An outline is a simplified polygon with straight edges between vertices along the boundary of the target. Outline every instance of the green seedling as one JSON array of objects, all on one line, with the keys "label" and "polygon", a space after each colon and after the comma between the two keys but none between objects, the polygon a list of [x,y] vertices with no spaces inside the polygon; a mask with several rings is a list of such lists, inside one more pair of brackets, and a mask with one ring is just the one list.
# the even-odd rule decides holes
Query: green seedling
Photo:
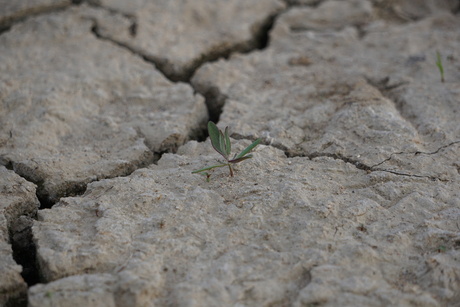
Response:
[{"label": "green seedling", "polygon": [[440,245],[437,250],[439,254],[440,253],[445,253],[447,249],[446,246]]},{"label": "green seedling", "polygon": [[208,131],[213,148],[221,155],[223,156],[226,162],[221,162],[221,164],[211,166],[196,170],[191,173],[198,173],[205,172],[206,177],[208,182],[209,182],[210,175],[206,171],[216,168],[228,166],[230,174],[233,178],[234,173],[232,165],[243,161],[252,158],[252,154],[248,154],[261,142],[261,139],[258,139],[248,146],[242,152],[237,155],[235,154],[230,160],[231,146],[228,130],[228,127],[226,127],[223,133],[213,122],[209,121],[208,124]]},{"label": "green seedling", "polygon": [[445,81],[444,76],[444,72],[441,56],[439,51],[436,52],[437,59],[436,64],[440,72],[441,78],[441,82],[443,82]]}]

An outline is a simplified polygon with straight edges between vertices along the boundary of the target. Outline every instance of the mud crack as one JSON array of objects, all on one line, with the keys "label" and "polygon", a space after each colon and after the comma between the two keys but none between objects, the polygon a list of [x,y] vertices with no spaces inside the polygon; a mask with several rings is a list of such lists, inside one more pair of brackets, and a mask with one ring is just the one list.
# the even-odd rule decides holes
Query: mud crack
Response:
[{"label": "mud crack", "polygon": [[25,8],[14,13],[6,16],[0,19],[0,35],[5,32],[9,31],[15,24],[23,22],[27,19],[33,17],[41,15],[46,14],[63,11],[64,10],[73,4],[77,4],[81,1],[72,0],[72,4],[61,1],[63,2],[56,1],[54,4],[30,6],[29,8]]},{"label": "mud crack", "polygon": [[424,152],[418,151],[413,154],[417,155],[433,155],[438,153],[442,150],[449,147],[460,143],[460,141],[455,141],[440,147],[435,151],[431,152]]},{"label": "mud crack", "polygon": [[401,152],[393,153],[386,159],[374,165],[370,166],[371,169],[375,169],[376,167],[381,165],[391,160],[392,160],[395,155],[412,154],[416,156],[417,155],[434,155],[438,153],[442,150],[449,147],[460,143],[460,141],[455,141],[448,144],[444,145],[440,147],[436,150],[432,152],[423,152],[419,151],[411,152]]},{"label": "mud crack", "polygon": [[[203,64],[216,61],[223,58],[228,59],[234,53],[249,53],[255,50],[260,50],[266,48],[269,43],[269,34],[277,17],[286,10],[284,10],[268,16],[261,22],[253,26],[252,36],[249,40],[236,42],[231,44],[225,43],[217,43],[212,49],[207,51],[187,65],[185,65],[181,72],[176,72],[171,70],[171,65],[174,65],[168,59],[148,54],[129,44],[108,36],[101,31],[95,19],[92,31],[97,38],[109,41],[119,46],[142,58],[147,62],[151,64],[168,79],[173,82],[184,82],[189,83],[196,70],[200,68]],[[122,13],[118,11],[90,2],[91,5],[107,11],[112,14],[117,14],[122,16],[131,21],[131,25],[126,29],[133,38],[137,35],[138,23],[134,16]]]},{"label": "mud crack", "polygon": [[272,146],[283,151],[287,157],[293,158],[294,157],[306,157],[312,160],[319,157],[327,157],[342,161],[354,165],[358,169],[363,170],[367,172],[384,172],[389,173],[400,176],[418,178],[423,178],[428,179],[432,181],[440,181],[445,182],[450,181],[435,176],[415,174],[408,173],[401,171],[385,169],[386,168],[379,168],[377,167],[391,160],[396,155],[408,154],[419,155],[434,155],[445,149],[449,147],[460,143],[460,141],[455,141],[448,144],[444,145],[440,147],[436,150],[432,152],[423,152],[419,151],[413,152],[399,152],[391,154],[390,157],[380,162],[373,165],[367,165],[358,160],[352,159],[347,157],[340,154],[322,153],[314,152],[316,153],[293,153],[285,148],[281,146],[274,145],[267,143],[263,144],[268,146]]},{"label": "mud crack", "polygon": [[22,266],[22,277],[29,287],[36,284],[40,281],[38,264],[36,262],[36,247],[33,241],[32,228],[33,222],[36,218],[36,216],[33,217],[21,216],[13,225],[11,229],[9,229],[10,235],[10,239],[13,252],[13,257],[16,262]]}]

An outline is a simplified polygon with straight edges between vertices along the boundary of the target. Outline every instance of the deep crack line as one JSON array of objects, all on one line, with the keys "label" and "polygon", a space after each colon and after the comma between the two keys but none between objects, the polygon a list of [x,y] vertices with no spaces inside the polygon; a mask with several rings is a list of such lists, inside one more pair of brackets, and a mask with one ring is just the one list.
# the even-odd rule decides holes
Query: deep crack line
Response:
[{"label": "deep crack line", "polygon": [[[198,93],[204,96],[210,120],[214,122],[218,122],[220,115],[225,104],[225,100],[220,104],[215,103],[215,94],[212,89],[208,89],[204,92],[197,89],[191,82],[191,80],[197,70],[205,64],[216,61],[223,58],[225,59],[230,58],[231,54],[239,52],[245,54],[258,50],[263,50],[269,46],[270,33],[278,17],[289,9],[288,5],[285,8],[269,15],[255,26],[251,36],[248,40],[235,42],[229,46],[219,48],[215,51],[209,51],[205,52],[198,58],[192,61],[191,65],[187,65],[181,75],[174,73],[168,73],[171,63],[166,59],[160,59],[153,55],[149,55],[135,47],[108,36],[101,31],[97,20],[93,18],[93,26],[91,29],[92,33],[99,39],[107,41],[120,47],[143,59],[146,62],[150,64],[165,77],[172,82],[183,82],[187,83]],[[105,10],[111,13],[121,15],[132,22],[128,29],[131,37],[135,37],[137,33],[138,23],[134,15],[130,15],[101,5],[90,2],[89,4],[100,9]],[[206,132],[203,139],[206,137]]]},{"label": "deep crack line", "polygon": [[404,154],[404,152],[396,152],[398,153],[393,153],[386,159],[381,162],[378,163],[371,166],[370,165],[370,169],[374,169],[374,168],[383,164],[386,162],[390,161],[393,157],[395,155]]},{"label": "deep crack line", "polygon": [[[433,181],[449,182],[450,180],[440,178],[435,176],[414,174],[406,173],[400,171],[377,168],[376,167],[392,159],[393,156],[399,154],[405,154],[407,153],[402,152],[394,153],[388,158],[377,164],[369,166],[359,161],[352,159],[346,157],[339,154],[322,153],[300,154],[293,154],[280,146],[265,143],[264,145],[273,147],[279,149],[283,151],[287,157],[291,158],[296,157],[306,157],[312,160],[319,157],[327,157],[342,161],[354,165],[358,169],[363,170],[367,172],[377,172],[377,171],[389,173],[400,176],[409,177],[420,178],[424,178]],[[458,143],[460,143],[460,141],[455,141],[439,148],[435,151],[430,153],[417,152],[406,154],[428,154],[429,155],[438,153],[442,149],[449,147]]]},{"label": "deep crack line", "polygon": [[137,23],[135,15],[126,13],[122,11],[112,8],[107,7],[100,4],[94,1],[88,0],[79,0],[79,2],[87,1],[86,2],[87,4],[92,7],[102,10],[106,11],[114,15],[120,15],[129,20],[137,26]]},{"label": "deep crack line", "polygon": [[390,173],[395,175],[407,177],[422,178],[426,178],[432,181],[434,181],[438,180],[443,182],[447,182],[450,180],[444,180],[434,176],[422,175],[412,174],[402,173],[400,172],[383,169],[373,169],[372,172],[378,171]]},{"label": "deep crack line", "polygon": [[311,154],[305,155],[312,160],[315,158],[322,157],[328,157],[332,158],[336,160],[340,160],[346,163],[352,164],[353,165],[358,169],[366,171],[372,171],[372,168],[365,164],[359,161],[345,157],[345,156],[338,154],[318,153],[315,153]]},{"label": "deep crack line", "polygon": [[440,147],[436,150],[432,152],[423,152],[419,151],[411,152],[400,152],[392,153],[387,159],[383,160],[383,161],[369,167],[372,169],[385,163],[389,161],[394,157],[392,156],[405,154],[410,155],[410,154],[417,155],[433,155],[438,153],[442,150],[449,147],[460,143],[460,141],[455,141],[448,144],[444,145]]},{"label": "deep crack line", "polygon": [[[257,28],[252,31],[252,35],[249,39],[231,43],[228,47],[226,42],[217,43],[214,47],[209,50],[205,50],[202,54],[183,67],[182,72],[172,71],[170,67],[173,63],[167,58],[160,58],[156,55],[148,54],[129,44],[103,34],[99,29],[98,21],[93,19],[94,24],[91,30],[98,39],[103,39],[129,51],[134,54],[142,58],[147,62],[151,64],[169,80],[173,82],[182,82],[189,83],[194,74],[202,65],[222,59],[228,59],[234,53],[241,53],[246,54],[258,50],[262,50],[268,47],[270,32],[278,16],[285,12],[288,9],[286,8],[276,13],[269,15],[262,21],[253,27]],[[138,23],[135,17],[106,7],[90,3],[93,6],[106,11],[112,14],[118,14],[131,21],[131,25],[126,29],[133,38],[137,35]]]},{"label": "deep crack line", "polygon": [[54,4],[46,6],[38,6],[29,8],[17,11],[12,14],[8,16],[4,16],[0,22],[0,34],[1,36],[4,32],[8,32],[15,25],[19,23],[25,22],[26,20],[30,18],[39,16],[63,11],[77,3],[75,0],[71,2],[73,3],[68,3]]},{"label": "deep crack line", "polygon": [[16,263],[22,266],[22,270],[21,275],[25,282],[30,287],[40,282],[40,272],[37,261],[36,257],[37,251],[35,243],[33,242],[33,238],[32,229],[33,223],[38,218],[35,216],[33,217],[28,217],[28,225],[20,225],[23,227],[15,232],[10,232],[10,238],[11,246],[13,253],[13,258]]},{"label": "deep crack line", "polygon": [[443,146],[442,146],[435,151],[433,152],[422,152],[418,151],[413,154],[417,155],[421,154],[426,155],[431,155],[436,154],[443,149],[447,148],[453,145],[458,144],[460,143],[460,141],[455,141]]},{"label": "deep crack line", "polygon": [[[156,61],[149,57],[144,55],[139,51],[133,48],[126,44],[121,43],[115,40],[110,38],[103,35],[99,32],[99,27],[97,21],[98,20],[93,19],[93,26],[91,27],[91,31],[97,39],[103,40],[107,42],[111,43],[123,49],[128,51],[132,54],[141,58],[146,62],[154,66],[154,68],[158,71],[163,74],[163,76],[169,80],[170,81],[174,82],[174,81],[168,78],[157,65]],[[137,28],[137,24],[133,23],[130,27],[129,29],[130,33],[135,33]]]}]

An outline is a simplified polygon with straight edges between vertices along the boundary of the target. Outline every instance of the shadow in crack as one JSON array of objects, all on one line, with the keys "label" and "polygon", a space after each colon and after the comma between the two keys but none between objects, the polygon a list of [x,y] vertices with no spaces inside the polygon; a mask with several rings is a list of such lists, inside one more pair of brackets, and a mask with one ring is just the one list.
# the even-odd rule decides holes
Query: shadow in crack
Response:
[{"label": "shadow in crack", "polygon": [[32,233],[33,218],[26,216],[20,216],[12,226],[10,230],[10,239],[13,251],[13,259],[23,267],[21,275],[29,287],[34,285],[40,282],[38,267],[36,261],[36,248],[33,242]]}]

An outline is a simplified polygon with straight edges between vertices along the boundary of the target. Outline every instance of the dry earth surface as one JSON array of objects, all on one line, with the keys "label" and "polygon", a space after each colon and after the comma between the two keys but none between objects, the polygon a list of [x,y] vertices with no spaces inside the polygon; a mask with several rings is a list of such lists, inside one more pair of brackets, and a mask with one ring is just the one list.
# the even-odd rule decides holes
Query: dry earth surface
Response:
[{"label": "dry earth surface", "polygon": [[[115,0],[0,0],[0,306],[460,306],[460,1],[456,0]],[[206,136],[206,121],[213,120],[221,127],[230,126],[234,153],[261,137],[253,158],[236,166],[234,178],[223,168],[212,170],[210,180],[191,171],[213,164],[218,157]],[[444,81],[436,62],[442,61]]]}]

